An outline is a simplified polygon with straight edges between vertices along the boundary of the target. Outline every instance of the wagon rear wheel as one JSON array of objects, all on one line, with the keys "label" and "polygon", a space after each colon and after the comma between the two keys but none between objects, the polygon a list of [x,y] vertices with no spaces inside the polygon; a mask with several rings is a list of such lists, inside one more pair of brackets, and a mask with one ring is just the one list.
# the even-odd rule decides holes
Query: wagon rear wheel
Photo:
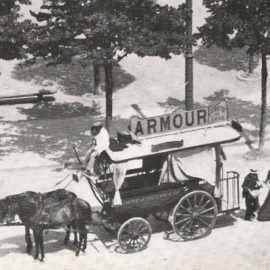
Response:
[{"label": "wagon rear wheel", "polygon": [[211,231],[215,224],[217,216],[217,206],[215,201],[212,196],[208,193],[204,191],[192,191],[181,198],[178,203],[175,207],[173,211],[172,220],[172,224],[175,232],[184,239],[187,240],[197,239],[206,235]]},{"label": "wagon rear wheel", "polygon": [[117,239],[120,246],[125,252],[136,252],[145,249],[150,240],[152,231],[150,224],[144,219],[142,218],[136,217],[128,220],[124,223],[123,223],[118,232]]}]

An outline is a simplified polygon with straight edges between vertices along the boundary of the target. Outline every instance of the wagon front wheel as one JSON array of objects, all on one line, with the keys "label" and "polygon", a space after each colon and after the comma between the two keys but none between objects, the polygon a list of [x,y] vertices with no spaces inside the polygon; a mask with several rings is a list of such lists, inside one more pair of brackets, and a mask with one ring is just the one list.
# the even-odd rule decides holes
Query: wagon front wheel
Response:
[{"label": "wagon front wheel", "polygon": [[175,207],[173,211],[172,220],[172,224],[175,232],[184,239],[187,240],[197,239],[206,235],[211,231],[215,224],[217,216],[217,206],[215,201],[213,197],[208,193],[204,191],[192,191],[181,198],[178,203]]},{"label": "wagon front wheel", "polygon": [[124,223],[123,223],[118,232],[117,239],[120,246],[125,252],[137,252],[142,250],[145,249],[150,240],[152,231],[150,224],[144,219],[142,218],[136,217],[128,220]]}]

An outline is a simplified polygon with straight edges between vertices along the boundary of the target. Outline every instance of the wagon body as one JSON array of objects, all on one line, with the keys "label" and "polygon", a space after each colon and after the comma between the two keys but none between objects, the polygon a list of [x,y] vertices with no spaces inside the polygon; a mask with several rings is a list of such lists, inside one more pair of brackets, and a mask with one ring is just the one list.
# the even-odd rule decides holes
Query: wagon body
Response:
[{"label": "wagon body", "polygon": [[180,199],[182,197],[186,194],[195,190],[200,191],[204,191],[210,194],[214,198],[217,205],[218,213],[224,213],[240,209],[239,182],[239,174],[236,172],[227,172],[227,176],[221,179],[219,185],[222,194],[217,198],[215,198],[214,191],[214,187],[205,182],[195,178],[177,183],[166,183],[159,185],[153,185],[145,187],[146,186],[139,186],[134,189],[130,189],[126,188],[121,191],[122,203],[121,205],[112,205],[114,190],[113,188],[107,193],[109,204],[106,205],[106,209],[115,220],[122,221],[132,217],[145,217],[153,213],[166,212],[170,212]]},{"label": "wagon body", "polygon": [[186,185],[179,183],[168,183],[158,186],[138,189],[134,191],[127,191],[122,193],[122,205],[113,206],[114,215],[119,218],[123,217],[133,217],[137,216],[144,217],[152,213],[163,211],[169,211],[179,200],[183,194],[189,190],[192,190],[196,188],[199,189],[199,187],[197,183]]}]

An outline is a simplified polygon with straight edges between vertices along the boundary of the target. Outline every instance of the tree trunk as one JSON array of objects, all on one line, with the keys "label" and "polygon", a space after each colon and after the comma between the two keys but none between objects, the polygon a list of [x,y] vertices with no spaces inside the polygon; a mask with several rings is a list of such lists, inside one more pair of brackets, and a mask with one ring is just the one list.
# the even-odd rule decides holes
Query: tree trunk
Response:
[{"label": "tree trunk", "polygon": [[250,52],[249,54],[248,67],[248,72],[249,74],[253,74],[254,70],[256,66],[256,61],[254,52]]},{"label": "tree trunk", "polygon": [[261,79],[261,92],[262,90],[261,99],[261,117],[260,121],[259,140],[259,150],[262,151],[264,147],[265,137],[266,118],[267,114],[267,75],[268,77],[267,67],[266,54],[262,54],[262,65],[261,74],[262,78]]},{"label": "tree trunk", "polygon": [[113,74],[112,76],[113,67],[112,63],[106,63],[105,65],[104,63],[105,78],[105,82],[106,100],[106,117],[105,121],[107,130],[110,131],[111,124],[112,120],[113,102]]},{"label": "tree trunk", "polygon": [[187,19],[186,24],[187,30],[186,28],[187,38],[186,48],[185,61],[185,109],[188,110],[192,110],[193,108],[193,58],[192,37],[192,0],[186,0],[186,4],[188,9],[189,15]]},{"label": "tree trunk", "polygon": [[94,95],[98,95],[99,94],[100,80],[100,69],[99,65],[95,64],[93,64],[94,76]]}]

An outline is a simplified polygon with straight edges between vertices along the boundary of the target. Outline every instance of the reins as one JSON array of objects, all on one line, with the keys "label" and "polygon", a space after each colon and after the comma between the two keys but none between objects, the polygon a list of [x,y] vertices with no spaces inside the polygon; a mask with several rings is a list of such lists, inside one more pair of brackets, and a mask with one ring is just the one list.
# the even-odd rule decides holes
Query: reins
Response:
[{"label": "reins", "polygon": [[66,186],[63,187],[63,189],[66,189],[72,182],[73,181],[75,180],[71,179]]},{"label": "reins", "polygon": [[54,185],[54,187],[58,186],[60,184],[68,178],[71,174],[70,172],[69,174],[68,174],[61,180]]},{"label": "reins", "polygon": [[[101,199],[98,197],[96,193],[98,193],[98,191],[96,187],[93,183],[90,177],[86,174],[82,172],[80,173],[87,179],[91,189],[95,197],[102,206],[104,206],[104,200],[103,202],[104,198],[103,197],[100,193],[99,195],[101,198]],[[102,198],[103,200],[101,200]]]}]

